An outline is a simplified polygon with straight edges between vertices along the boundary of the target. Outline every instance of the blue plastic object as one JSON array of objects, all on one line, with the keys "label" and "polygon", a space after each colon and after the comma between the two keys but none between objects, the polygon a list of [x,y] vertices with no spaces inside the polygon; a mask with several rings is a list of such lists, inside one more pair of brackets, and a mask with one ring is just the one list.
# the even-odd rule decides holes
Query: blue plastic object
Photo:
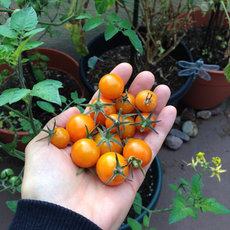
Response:
[{"label": "blue plastic object", "polygon": [[194,74],[194,81],[198,74],[202,79],[209,81],[211,80],[211,76],[206,72],[206,70],[210,70],[212,71],[219,70],[219,65],[216,65],[204,64],[204,62],[201,58],[194,63],[195,62],[189,62],[181,60],[182,61],[178,61],[178,65],[184,68],[186,68],[185,69],[178,72],[178,76],[189,76],[193,74]]}]

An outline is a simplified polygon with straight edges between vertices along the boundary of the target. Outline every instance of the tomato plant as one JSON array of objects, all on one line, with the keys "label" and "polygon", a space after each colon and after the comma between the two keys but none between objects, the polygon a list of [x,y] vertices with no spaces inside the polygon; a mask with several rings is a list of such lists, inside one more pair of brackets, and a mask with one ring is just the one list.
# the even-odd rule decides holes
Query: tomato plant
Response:
[{"label": "tomato plant", "polygon": [[[82,114],[79,114],[72,116],[68,121],[66,125],[66,129],[69,133],[71,142],[72,141],[75,142],[78,140],[87,136],[87,130],[88,129],[89,132],[93,130],[95,126],[94,123],[94,121],[90,116]],[[85,128],[87,127],[87,129]]]},{"label": "tomato plant", "polygon": [[121,77],[115,74],[110,73],[105,75],[100,79],[99,84],[99,89],[103,96],[109,99],[115,99],[117,98],[123,93],[124,89],[124,83]]},{"label": "tomato plant", "polygon": [[64,148],[68,145],[70,140],[70,136],[68,132],[65,128],[61,127],[58,127],[54,129],[54,133],[51,139],[50,143],[51,143],[58,148]]},{"label": "tomato plant", "polygon": [[90,139],[86,138],[82,138],[74,143],[71,150],[71,157],[74,163],[78,166],[83,168],[87,168],[91,167],[95,165],[100,156],[100,150],[96,142]]},{"label": "tomato plant", "polygon": [[122,109],[122,113],[125,114],[131,113],[134,109],[135,103],[135,99],[133,95],[127,92],[123,93],[122,93],[120,97],[119,97],[115,100],[115,104],[117,111],[121,111],[119,110]]},{"label": "tomato plant", "polygon": [[142,90],[144,91],[139,92],[135,98],[135,104],[138,109],[143,112],[150,112],[156,107],[157,103],[157,98],[154,92],[153,92],[149,90]]},{"label": "tomato plant", "polygon": [[[152,156],[152,152],[150,147],[144,140],[131,138],[126,144],[123,149],[123,156],[127,159],[128,159],[132,156],[142,161],[141,166],[142,167],[143,167],[150,163]],[[135,167],[138,167],[136,164]]]},{"label": "tomato plant", "polygon": [[106,152],[108,153],[102,155],[99,159],[96,165],[96,172],[99,178],[104,184],[112,186],[118,185],[124,182],[127,178],[129,171],[129,167],[127,167],[127,163],[122,155],[119,154],[114,152]]}]

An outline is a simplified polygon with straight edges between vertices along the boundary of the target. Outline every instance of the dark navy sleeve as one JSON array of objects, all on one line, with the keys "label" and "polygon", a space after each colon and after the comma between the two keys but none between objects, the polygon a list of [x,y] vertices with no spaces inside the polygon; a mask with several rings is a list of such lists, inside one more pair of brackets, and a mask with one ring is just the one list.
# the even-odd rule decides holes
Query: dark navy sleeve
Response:
[{"label": "dark navy sleeve", "polygon": [[98,226],[83,216],[70,210],[58,205],[46,202],[33,200],[26,200],[20,199],[18,202],[16,213],[8,230],[102,230]]}]

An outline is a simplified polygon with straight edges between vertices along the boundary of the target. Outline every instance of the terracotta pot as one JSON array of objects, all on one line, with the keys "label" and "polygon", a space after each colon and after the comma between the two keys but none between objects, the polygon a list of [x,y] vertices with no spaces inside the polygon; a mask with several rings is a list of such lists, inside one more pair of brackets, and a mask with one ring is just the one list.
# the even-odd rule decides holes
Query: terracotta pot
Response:
[{"label": "terracotta pot", "polygon": [[[213,107],[217,106],[230,96],[230,83],[227,81],[223,71],[207,71],[211,77],[210,81],[203,80],[198,75],[190,88],[182,100],[183,103],[188,106],[198,110],[207,109],[213,108]],[[201,26],[207,24],[208,24],[209,19],[209,15],[205,15],[205,17],[203,17],[200,9],[196,9],[194,13],[196,24],[197,26]],[[228,22],[226,18],[225,17],[224,24],[224,25],[228,27]],[[187,25],[187,29],[193,26],[194,24],[192,23]],[[185,15],[185,13],[180,16],[182,19]]]},{"label": "terracotta pot", "polygon": [[[104,34],[102,33],[95,38],[90,42],[88,46],[89,54],[81,59],[79,63],[79,72],[82,83],[85,87],[91,97],[95,92],[95,90],[92,85],[88,82],[87,77],[87,72],[89,71],[88,62],[88,61],[91,57],[95,56],[99,57],[101,55],[105,52],[118,46],[130,45],[130,42],[127,36],[125,36],[121,33],[117,33],[113,38],[107,41],[105,41]],[[175,49],[175,50],[170,53],[176,60],[186,60],[190,62],[194,61],[193,60],[191,53],[185,45],[181,42]],[[168,104],[176,106],[179,101],[185,94],[187,92],[191,85],[193,80],[193,76],[190,76],[182,87],[169,98]]]},{"label": "terracotta pot", "polygon": [[[78,62],[76,62],[73,58],[66,54],[60,51],[48,48],[37,48],[38,52],[41,54],[48,56],[51,60],[47,62],[47,68],[53,69],[61,71],[70,76],[74,79],[79,86],[81,90],[83,98],[85,95],[85,90],[81,83],[78,72],[79,66]],[[7,143],[9,143],[13,141],[14,137],[14,132],[8,132],[8,130],[0,129],[0,138],[6,142]],[[17,149],[21,151],[25,151],[26,144],[19,142],[18,143]],[[19,141],[23,136],[26,136],[30,134],[27,132],[18,132],[19,137]],[[0,67],[0,71],[6,68],[10,70],[6,65],[1,65]],[[31,53],[29,52],[34,52],[34,50],[28,51],[29,55]]]}]

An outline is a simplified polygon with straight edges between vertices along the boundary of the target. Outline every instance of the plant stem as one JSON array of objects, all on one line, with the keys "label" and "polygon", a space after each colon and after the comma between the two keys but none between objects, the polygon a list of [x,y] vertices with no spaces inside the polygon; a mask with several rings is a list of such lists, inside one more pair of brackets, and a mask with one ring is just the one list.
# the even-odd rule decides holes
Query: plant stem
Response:
[{"label": "plant stem", "polygon": [[168,208],[156,210],[150,210],[147,208],[135,202],[133,204],[138,206],[142,208],[144,210],[150,213],[154,213],[167,212],[172,211],[173,208]]}]

